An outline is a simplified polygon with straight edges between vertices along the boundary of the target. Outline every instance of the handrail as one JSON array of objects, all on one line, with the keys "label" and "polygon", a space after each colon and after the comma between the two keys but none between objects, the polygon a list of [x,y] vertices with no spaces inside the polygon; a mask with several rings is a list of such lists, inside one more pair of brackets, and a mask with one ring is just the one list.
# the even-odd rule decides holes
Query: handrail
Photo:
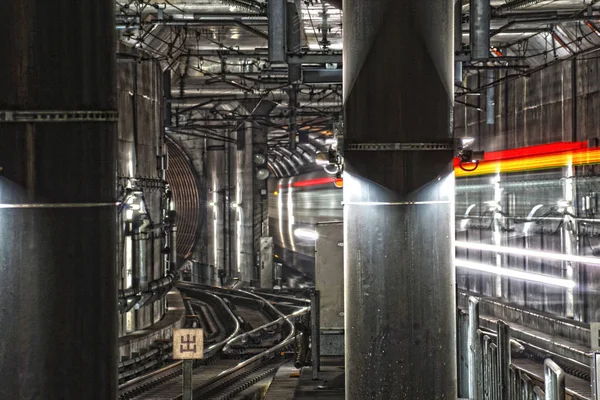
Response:
[{"label": "handrail", "polygon": [[545,388],[546,400],[561,400],[565,399],[565,378],[563,370],[553,361],[547,357],[544,362],[544,372]]}]

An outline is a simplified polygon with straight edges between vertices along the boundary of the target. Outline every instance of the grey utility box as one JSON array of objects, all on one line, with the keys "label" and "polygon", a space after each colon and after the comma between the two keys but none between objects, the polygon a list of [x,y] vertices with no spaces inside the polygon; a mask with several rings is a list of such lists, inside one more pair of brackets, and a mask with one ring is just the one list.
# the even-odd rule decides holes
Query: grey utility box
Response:
[{"label": "grey utility box", "polygon": [[316,245],[315,268],[315,276],[316,288],[320,293],[320,315],[321,337],[321,355],[340,356],[344,354],[344,262],[343,223],[339,222],[317,223],[318,239]]}]

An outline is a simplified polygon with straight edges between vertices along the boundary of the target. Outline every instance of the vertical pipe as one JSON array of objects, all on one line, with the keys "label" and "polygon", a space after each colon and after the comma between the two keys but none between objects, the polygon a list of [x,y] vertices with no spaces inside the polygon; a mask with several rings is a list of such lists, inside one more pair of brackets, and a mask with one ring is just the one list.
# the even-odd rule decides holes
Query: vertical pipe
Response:
[{"label": "vertical pipe", "polygon": [[162,83],[163,81],[163,96],[164,100],[163,121],[163,128],[172,126],[172,102],[170,101],[172,97],[171,92],[171,69],[167,69],[163,74]]},{"label": "vertical pipe", "polygon": [[298,130],[297,121],[297,113],[298,103],[297,101],[298,85],[292,85],[292,87],[289,91],[289,101],[290,115],[289,120],[290,142],[290,146],[289,146],[292,151],[296,149],[297,141]]},{"label": "vertical pipe", "polygon": [[[494,245],[498,246],[502,246],[502,226],[503,220],[502,199],[503,189],[501,186],[501,176],[498,171],[493,179],[494,189],[494,202],[492,214],[492,232]],[[493,291],[493,295],[500,298],[504,295],[503,284],[503,276],[497,275],[491,278],[494,282]],[[501,268],[503,267],[503,254],[497,253],[494,255],[496,267]]]},{"label": "vertical pipe", "polygon": [[485,335],[483,338],[483,347],[482,351],[483,359],[483,371],[484,383],[483,385],[484,391],[482,394],[484,400],[489,400],[491,397],[491,387],[492,389],[491,376],[492,373],[491,368],[491,361],[490,346],[491,340],[489,336]]},{"label": "vertical pipe", "polygon": [[[454,49],[455,55],[462,53],[463,49],[462,34],[462,12],[463,0],[455,0],[454,29],[455,29],[454,36]],[[459,61],[455,61],[455,76],[454,80],[455,84],[462,84],[463,78],[463,64]]]},{"label": "vertical pipe", "polygon": [[578,68],[577,57],[573,57],[571,64],[571,97],[572,105],[571,114],[572,130],[571,141],[576,142],[578,139],[578,88],[577,84],[578,76]]},{"label": "vertical pipe", "polygon": [[[287,22],[285,39],[287,39],[287,52],[293,54],[299,54],[302,50],[302,36],[303,32],[302,28],[301,11],[302,3],[298,0],[293,0],[291,1],[287,1]],[[296,84],[302,80],[302,66],[299,64],[288,64],[288,80],[290,84]]]},{"label": "vertical pipe", "polygon": [[499,393],[500,384],[499,379],[498,356],[498,346],[494,343],[490,343],[490,353],[491,355],[490,364],[492,372],[492,385],[491,383],[492,399],[495,400],[500,400]]},{"label": "vertical pipe", "polygon": [[320,370],[320,292],[316,290],[311,293],[311,340],[312,376],[313,380],[318,379],[318,374]]},{"label": "vertical pipe", "polygon": [[489,58],[490,44],[490,38],[489,34],[490,30],[490,0],[472,0],[470,3],[470,35],[471,57],[474,60],[485,60]]},{"label": "vertical pipe", "polygon": [[134,167],[134,173],[130,175],[133,177],[137,174],[138,170],[138,146],[139,142],[138,133],[138,63],[134,62],[132,65],[133,72],[132,81],[132,88],[131,101],[132,107],[131,111],[132,115],[133,143],[133,147],[132,156],[133,160],[132,163]]},{"label": "vertical pipe", "polygon": [[235,167],[235,160],[233,156],[234,145],[230,143],[226,143],[226,157],[227,167],[226,186],[225,191],[227,200],[225,203],[227,219],[226,227],[224,231],[225,235],[226,245],[227,250],[226,254],[227,276],[232,277],[238,275],[234,273],[233,254],[234,244],[233,246],[234,234],[234,224],[236,212],[231,205],[234,197],[231,190],[234,189],[233,180],[233,175]]},{"label": "vertical pipe", "polygon": [[600,400],[600,352],[593,352],[591,361],[592,395],[593,400]]},{"label": "vertical pipe", "polygon": [[149,267],[147,257],[148,251],[147,246],[148,238],[148,234],[144,233],[133,233],[132,239],[133,243],[133,276],[132,285],[137,291],[142,292],[146,290],[148,285],[148,279],[147,268]]},{"label": "vertical pipe", "polygon": [[[148,286],[148,277],[147,268],[149,268],[147,253],[148,233],[134,232],[132,236],[132,247],[133,264],[132,287],[139,293],[145,291]],[[141,329],[146,327],[152,323],[149,314],[149,307],[142,307],[141,309],[131,310],[135,318],[135,325],[136,329]]]},{"label": "vertical pipe", "polygon": [[[116,123],[112,121],[32,123],[30,149],[25,146],[26,123],[1,123],[0,163],[3,169],[0,179],[0,204],[14,204],[14,209],[0,209],[0,320],[3,324],[0,333],[0,399],[62,398],[85,399],[116,399],[117,328],[115,248],[116,214]],[[106,0],[88,2],[23,0],[0,2],[0,13],[8,19],[0,28],[0,52],[11,55],[0,64],[0,110],[63,110],[116,111],[116,68],[114,2]],[[22,208],[22,203],[37,204],[36,208]],[[51,208],[46,204],[61,204]]]},{"label": "vertical pipe", "polygon": [[269,55],[269,62],[286,62],[287,48],[286,32],[287,20],[287,0],[271,0],[267,2],[268,11]]},{"label": "vertical pipe", "polygon": [[469,357],[468,361],[469,369],[469,395],[471,399],[477,400],[481,400],[482,396],[482,359],[481,361],[482,353],[481,344],[478,332],[479,326],[479,300],[473,297],[469,297],[469,322],[468,337]]},{"label": "vertical pipe", "polygon": [[[344,202],[346,397],[352,399],[387,398],[436,399],[457,398],[454,251],[454,180],[451,167],[453,152],[405,151],[370,151],[345,149]],[[430,0],[345,0],[344,5],[344,88],[346,125],[345,142],[349,144],[402,142],[407,143],[449,143],[451,136],[451,118],[453,99],[453,2]],[[410,71],[411,79],[404,78]]]},{"label": "vertical pipe", "polygon": [[498,358],[499,382],[500,399],[505,400],[509,400],[510,390],[510,375],[509,377],[511,363],[510,340],[510,327],[502,321],[498,321],[497,327],[498,347]]},{"label": "vertical pipe", "polygon": [[[577,254],[577,234],[576,230],[577,222],[572,216],[577,213],[574,203],[576,199],[576,188],[573,181],[574,171],[574,167],[570,165],[563,169],[565,179],[562,180],[563,190],[563,200],[568,204],[566,208],[561,229],[561,245],[563,254],[570,255]],[[572,319],[575,315],[575,288],[567,288],[565,291],[565,316]],[[572,281],[576,278],[574,272],[575,267],[574,263],[570,261],[562,262],[565,273],[565,278]]]},{"label": "vertical pipe", "polygon": [[469,398],[469,361],[470,352],[468,336],[469,336],[469,314],[459,309],[457,317],[457,328],[458,372],[458,376],[459,380],[458,385],[458,395],[462,398]]},{"label": "vertical pipe", "polygon": [[492,69],[487,71],[487,81],[488,85],[490,85],[486,91],[486,121],[487,125],[495,125],[495,112],[496,114],[495,105],[495,88],[492,84],[495,80],[495,75],[496,71]]},{"label": "vertical pipe", "polygon": [[520,370],[519,374],[521,382],[521,399],[526,400],[531,400],[533,395],[533,385],[531,380],[527,374]]},{"label": "vertical pipe", "polygon": [[170,269],[173,271],[177,270],[177,227],[173,221],[173,225],[171,225],[169,232],[169,244],[170,252],[169,257]]}]

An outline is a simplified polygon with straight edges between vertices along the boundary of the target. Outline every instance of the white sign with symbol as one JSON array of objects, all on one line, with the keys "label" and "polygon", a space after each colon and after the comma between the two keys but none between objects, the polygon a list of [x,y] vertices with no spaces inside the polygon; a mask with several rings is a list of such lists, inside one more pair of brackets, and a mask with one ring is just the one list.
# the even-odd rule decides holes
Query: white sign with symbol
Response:
[{"label": "white sign with symbol", "polygon": [[175,329],[173,335],[173,359],[185,360],[188,359],[202,359],[204,351],[203,346],[203,329]]}]

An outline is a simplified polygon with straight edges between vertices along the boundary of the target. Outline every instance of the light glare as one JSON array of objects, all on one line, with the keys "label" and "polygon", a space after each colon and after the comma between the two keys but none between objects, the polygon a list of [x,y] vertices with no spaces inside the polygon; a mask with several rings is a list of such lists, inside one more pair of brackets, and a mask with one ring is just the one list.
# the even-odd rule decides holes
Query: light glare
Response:
[{"label": "light glare", "polygon": [[318,238],[318,234],[316,231],[304,228],[299,228],[294,231],[294,235],[298,238],[312,240],[317,240]]},{"label": "light glare", "polygon": [[508,254],[542,258],[545,259],[570,262],[581,263],[596,265],[600,265],[600,259],[598,258],[564,254],[541,251],[493,245],[478,243],[456,241],[454,245],[458,248],[462,248]]},{"label": "light glare", "polygon": [[489,265],[481,264],[459,259],[455,259],[455,265],[456,267],[479,271],[487,273],[519,279],[533,282],[568,288],[574,288],[576,283],[570,280],[543,275],[535,274],[513,269],[496,267]]}]

